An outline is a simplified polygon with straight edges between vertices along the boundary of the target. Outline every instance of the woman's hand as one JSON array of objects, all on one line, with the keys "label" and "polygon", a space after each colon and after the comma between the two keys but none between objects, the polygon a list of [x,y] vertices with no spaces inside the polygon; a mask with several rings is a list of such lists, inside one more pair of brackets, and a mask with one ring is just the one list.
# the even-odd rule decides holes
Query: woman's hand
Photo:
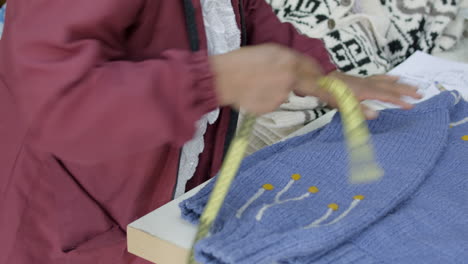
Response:
[{"label": "woman's hand", "polygon": [[244,110],[250,113],[259,115],[276,110],[288,97],[289,93],[294,90],[301,89],[305,91],[304,95],[314,96],[318,89],[317,81],[322,75],[321,67],[312,59],[287,48],[277,45],[269,44],[255,46],[242,48],[238,50],[228,53],[211,57],[211,66],[215,76],[215,85],[220,103],[222,105],[230,105]]},{"label": "woman's hand", "polygon": [[[394,104],[406,109],[410,109],[414,106],[402,100],[403,96],[411,97],[419,100],[422,96],[417,93],[417,88],[409,85],[398,83],[399,78],[394,76],[382,75],[377,75],[365,78],[351,76],[336,71],[329,74],[330,76],[344,81],[353,92],[359,101],[368,100],[368,99],[377,100]],[[333,107],[337,107],[336,101],[332,98],[330,94],[323,90],[321,90],[315,95]],[[374,111],[363,105],[362,107],[364,113],[368,119],[373,119],[377,117],[377,112]]]},{"label": "woman's hand", "polygon": [[[243,48],[224,54],[210,57],[212,69],[215,75],[215,85],[220,105],[230,105],[258,115],[276,110],[287,98],[291,91],[303,96],[314,96],[334,107],[338,107],[335,100],[324,90],[319,88],[317,82],[323,76],[321,68],[312,58],[302,55],[288,48],[273,44],[266,44]],[[402,96],[408,96],[417,99],[421,98],[415,87],[398,83],[398,77],[382,75],[365,78],[356,77],[335,71],[329,74],[330,76],[344,81],[354,93],[359,101],[373,99],[391,103],[398,105],[405,109],[410,109],[412,105],[403,101]],[[377,113],[363,105],[363,111],[368,119],[376,118]]]}]

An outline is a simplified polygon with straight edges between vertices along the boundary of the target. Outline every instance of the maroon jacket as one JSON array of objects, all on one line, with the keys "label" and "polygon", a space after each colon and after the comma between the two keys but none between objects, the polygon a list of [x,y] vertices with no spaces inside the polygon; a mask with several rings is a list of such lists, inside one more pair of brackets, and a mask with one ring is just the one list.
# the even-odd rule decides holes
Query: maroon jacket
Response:
[{"label": "maroon jacket", "polygon": [[[206,52],[206,42],[199,0],[193,0],[198,28],[201,51],[190,52],[182,0],[28,0],[9,1],[6,24],[0,50],[0,264],[103,264],[146,263],[126,253],[125,231],[127,224],[171,200],[175,184],[181,146],[193,136],[195,121],[218,105]],[[301,36],[289,25],[280,23],[264,0],[243,0],[248,45],[271,42],[287,45],[316,58],[327,72],[334,69],[321,42]],[[230,112],[224,108],[220,120],[208,130],[206,140],[209,146],[201,158],[201,165],[196,175],[213,175],[220,166]],[[232,0],[236,14],[240,23],[238,0]]]}]

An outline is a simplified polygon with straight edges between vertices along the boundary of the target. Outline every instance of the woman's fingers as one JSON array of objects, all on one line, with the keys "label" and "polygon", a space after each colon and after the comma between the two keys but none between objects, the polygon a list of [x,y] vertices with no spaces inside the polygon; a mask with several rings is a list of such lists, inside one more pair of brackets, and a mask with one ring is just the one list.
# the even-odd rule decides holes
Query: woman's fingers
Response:
[{"label": "woman's fingers", "polygon": [[376,119],[378,116],[378,111],[374,110],[367,106],[363,104],[361,104],[361,109],[363,113],[366,118],[366,119],[371,120]]}]

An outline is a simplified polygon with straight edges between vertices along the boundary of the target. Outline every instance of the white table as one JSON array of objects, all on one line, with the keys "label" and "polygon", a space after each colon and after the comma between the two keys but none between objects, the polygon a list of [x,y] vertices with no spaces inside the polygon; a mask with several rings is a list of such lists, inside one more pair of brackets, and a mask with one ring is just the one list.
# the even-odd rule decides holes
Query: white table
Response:
[{"label": "white table", "polygon": [[127,228],[127,237],[128,251],[138,256],[155,263],[160,264],[185,264],[187,259],[190,247],[196,233],[196,226],[185,221],[181,218],[178,204],[182,201],[192,196],[207,183],[207,182],[154,211],[132,223]]}]

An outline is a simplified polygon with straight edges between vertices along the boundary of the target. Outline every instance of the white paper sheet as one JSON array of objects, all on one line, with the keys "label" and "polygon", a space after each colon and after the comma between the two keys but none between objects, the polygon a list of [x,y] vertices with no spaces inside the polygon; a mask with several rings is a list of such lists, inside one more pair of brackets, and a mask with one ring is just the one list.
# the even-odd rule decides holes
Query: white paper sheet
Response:
[{"label": "white paper sheet", "polygon": [[[458,90],[466,100],[468,97],[468,64],[450,61],[432,56],[422,52],[416,52],[405,61],[393,69],[387,74],[401,77],[400,78],[400,82],[409,84],[418,87],[418,92],[423,95],[423,99],[417,100],[407,97],[403,99],[410,103],[417,103],[426,100],[431,97],[440,93],[440,89],[436,85],[437,82],[443,86],[446,90]],[[374,102],[386,107],[392,108],[399,107],[394,105],[377,101]]]}]

